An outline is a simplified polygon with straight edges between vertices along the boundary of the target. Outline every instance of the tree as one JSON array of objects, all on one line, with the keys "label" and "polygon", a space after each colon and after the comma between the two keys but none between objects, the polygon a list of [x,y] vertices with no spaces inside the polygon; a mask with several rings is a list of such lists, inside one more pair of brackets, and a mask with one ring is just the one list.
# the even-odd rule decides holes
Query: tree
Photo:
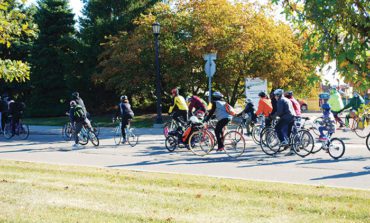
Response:
[{"label": "tree", "polygon": [[[88,98],[87,103],[90,101],[100,101],[101,103],[94,107],[100,110],[108,108],[118,98],[115,93],[106,88],[104,84],[93,78],[93,74],[100,72],[97,66],[98,60],[98,56],[102,53],[103,49],[101,45],[106,42],[108,36],[115,35],[120,32],[132,32],[136,26],[133,24],[133,20],[147,9],[159,0],[143,0],[139,1],[135,0],[84,0],[84,7],[82,13],[83,15],[80,19],[80,31],[78,35],[80,40],[79,57],[79,71],[78,76],[80,76],[75,85],[82,94]],[[92,90],[96,94],[89,94]]]},{"label": "tree", "polygon": [[58,115],[63,114],[66,108],[65,101],[70,98],[66,83],[66,79],[73,74],[73,66],[75,58],[75,42],[74,15],[68,5],[68,0],[40,0],[38,3],[38,10],[35,18],[40,30],[39,35],[32,50],[32,56],[31,60],[32,64],[31,89],[32,94],[30,100],[30,104],[32,104],[32,115]]},{"label": "tree", "polygon": [[302,59],[302,44],[294,35],[289,26],[275,23],[272,19],[268,18],[264,10],[255,10],[252,5],[244,3],[232,3],[226,0],[192,0],[188,1],[179,1],[174,8],[162,3],[158,3],[135,21],[138,26],[132,33],[122,33],[110,38],[110,42],[105,45],[105,51],[101,56],[100,64],[102,71],[100,77],[109,87],[136,97],[140,103],[149,98],[153,101],[155,88],[153,36],[151,29],[151,25],[155,20],[161,23],[162,30],[160,36],[161,71],[163,79],[162,83],[164,94],[177,85],[186,93],[198,94],[204,92],[207,88],[207,81],[203,70],[204,62],[202,57],[204,53],[217,52],[217,69],[214,81],[216,90],[220,90],[226,95],[229,102],[234,104],[244,91],[244,77],[261,77],[273,82],[275,86],[284,87],[295,85],[298,90],[303,90],[302,85],[308,85],[308,77],[315,76],[313,67],[309,62]]},{"label": "tree", "polygon": [[24,13],[21,9],[22,5],[14,0],[0,0],[0,56],[1,54],[0,63],[0,78],[7,82],[17,81],[18,82],[23,82],[29,79],[30,69],[28,64],[21,60],[14,60],[8,52],[13,43],[19,41],[23,37],[34,37],[36,28],[34,25],[29,23],[30,18],[28,14]]},{"label": "tree", "polygon": [[275,3],[282,3],[287,19],[291,21],[300,34],[305,39],[304,48],[307,58],[323,66],[334,59],[337,65],[337,70],[345,77],[346,81],[353,83],[353,85],[359,88],[366,89],[370,86],[369,72],[370,66],[370,59],[369,61],[370,52],[369,48],[370,44],[369,35],[370,19],[369,14],[370,2],[366,0],[293,0],[271,0]]}]

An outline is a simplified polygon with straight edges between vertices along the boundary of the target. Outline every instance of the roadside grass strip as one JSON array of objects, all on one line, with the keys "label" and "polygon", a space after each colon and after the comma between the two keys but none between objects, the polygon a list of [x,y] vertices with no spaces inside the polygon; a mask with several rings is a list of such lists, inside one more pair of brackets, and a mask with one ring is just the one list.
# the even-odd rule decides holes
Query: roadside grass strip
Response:
[{"label": "roadside grass strip", "polygon": [[370,222],[370,190],[359,190],[278,183],[272,183],[175,174],[152,173],[112,169],[72,166],[64,166],[24,162],[0,160],[0,222],[155,222],[308,222]]}]

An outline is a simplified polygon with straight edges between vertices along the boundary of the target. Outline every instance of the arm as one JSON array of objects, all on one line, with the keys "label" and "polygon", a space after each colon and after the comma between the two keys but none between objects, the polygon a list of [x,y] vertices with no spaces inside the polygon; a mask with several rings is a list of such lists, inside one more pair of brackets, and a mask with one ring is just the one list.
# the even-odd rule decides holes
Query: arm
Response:
[{"label": "arm", "polygon": [[255,114],[258,116],[259,115],[263,113],[264,104],[263,104],[262,100],[260,100],[258,106],[258,108]]},{"label": "arm", "polygon": [[209,121],[209,120],[213,115],[216,109],[216,105],[217,104],[213,103],[212,104],[211,110],[210,110],[208,115],[204,120],[205,122]]},{"label": "arm", "polygon": [[173,110],[175,106],[175,98],[173,98],[172,103],[172,104],[169,109],[168,113],[172,113]]}]

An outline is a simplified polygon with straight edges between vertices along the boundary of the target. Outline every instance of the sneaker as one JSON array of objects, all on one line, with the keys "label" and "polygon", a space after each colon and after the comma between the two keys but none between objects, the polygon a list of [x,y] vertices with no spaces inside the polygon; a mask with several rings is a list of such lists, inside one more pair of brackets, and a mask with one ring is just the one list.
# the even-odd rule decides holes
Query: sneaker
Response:
[{"label": "sneaker", "polygon": [[284,156],[290,156],[295,155],[295,152],[292,150],[291,150]]},{"label": "sneaker", "polygon": [[78,144],[73,144],[72,148],[76,149],[81,147],[80,146],[79,144]]},{"label": "sneaker", "polygon": [[283,147],[285,147],[289,145],[289,142],[287,140],[283,140],[285,141],[281,142],[280,146]]},{"label": "sneaker", "polygon": [[215,151],[220,152],[224,151],[224,148],[219,148]]},{"label": "sneaker", "polygon": [[323,142],[328,140],[327,137],[319,137],[319,141]]},{"label": "sneaker", "polygon": [[125,144],[126,143],[126,139],[122,139],[122,140],[121,144]]}]

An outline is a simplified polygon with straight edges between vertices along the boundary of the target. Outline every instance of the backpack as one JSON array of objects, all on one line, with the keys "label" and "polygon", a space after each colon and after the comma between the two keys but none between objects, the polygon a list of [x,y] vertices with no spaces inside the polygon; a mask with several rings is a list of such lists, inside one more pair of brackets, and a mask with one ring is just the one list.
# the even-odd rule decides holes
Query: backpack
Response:
[{"label": "backpack", "polygon": [[74,109],[74,116],[76,120],[80,121],[85,120],[86,116],[86,115],[83,109],[80,105],[77,105]]},{"label": "backpack", "polygon": [[235,110],[234,109],[230,104],[226,103],[225,104],[225,108],[227,113],[233,116],[237,115],[236,114]]}]

